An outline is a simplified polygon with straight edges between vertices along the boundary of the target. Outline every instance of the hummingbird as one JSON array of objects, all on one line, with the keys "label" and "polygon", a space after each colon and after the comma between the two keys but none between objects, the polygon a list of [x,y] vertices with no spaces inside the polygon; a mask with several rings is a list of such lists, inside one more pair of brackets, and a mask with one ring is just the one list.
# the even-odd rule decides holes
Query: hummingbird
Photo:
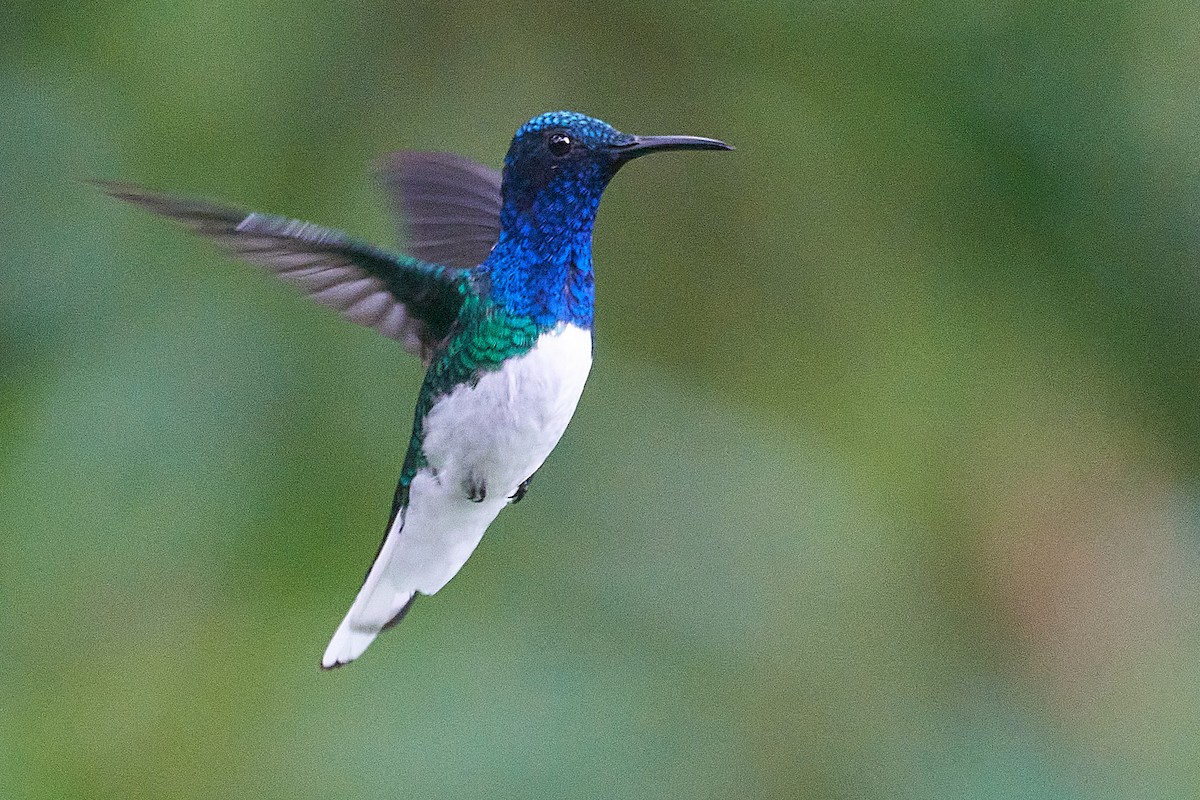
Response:
[{"label": "hummingbird", "polygon": [[391,154],[376,169],[408,244],[403,255],[312,223],[156,193],[130,184],[97,182],[108,195],[179,222],[236,257],[266,269],[319,303],[394,340],[420,359],[427,370],[418,394],[411,433],[382,543],[354,600],[319,662],[323,669],[337,668],[359,657],[378,634],[400,622],[419,595],[433,595],[458,573],[502,508],[520,501],[572,418],[592,365],[594,290],[592,232],[603,189],[623,165],[643,155],[674,150],[732,150],[722,140],[693,136],[635,136],[581,113],[558,111],[535,116],[516,131],[500,172],[453,153],[407,151]]}]

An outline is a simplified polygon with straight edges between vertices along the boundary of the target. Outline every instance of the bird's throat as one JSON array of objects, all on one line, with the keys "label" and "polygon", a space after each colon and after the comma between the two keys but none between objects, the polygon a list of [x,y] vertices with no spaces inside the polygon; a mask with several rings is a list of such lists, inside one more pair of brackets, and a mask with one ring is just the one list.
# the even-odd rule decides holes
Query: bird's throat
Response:
[{"label": "bird's throat", "polygon": [[571,323],[589,331],[593,325],[594,281],[592,266],[592,218],[571,228],[560,226],[543,229],[533,217],[522,217],[504,228],[499,241],[481,268],[490,286],[490,299],[511,313],[534,319],[540,328],[549,329],[561,322]]}]

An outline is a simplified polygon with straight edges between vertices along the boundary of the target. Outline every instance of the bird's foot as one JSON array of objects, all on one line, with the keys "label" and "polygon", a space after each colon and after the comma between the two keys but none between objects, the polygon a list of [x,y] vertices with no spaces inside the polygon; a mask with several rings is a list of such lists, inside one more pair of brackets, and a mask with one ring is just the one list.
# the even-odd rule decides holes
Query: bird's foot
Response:
[{"label": "bird's foot", "polygon": [[533,477],[531,476],[520,483],[514,493],[514,494],[509,497],[509,504],[515,504],[521,501],[527,493]]},{"label": "bird's foot", "polygon": [[477,479],[473,476],[468,479],[466,487],[468,499],[476,503],[482,502],[486,499],[487,493],[487,487],[485,481]]}]

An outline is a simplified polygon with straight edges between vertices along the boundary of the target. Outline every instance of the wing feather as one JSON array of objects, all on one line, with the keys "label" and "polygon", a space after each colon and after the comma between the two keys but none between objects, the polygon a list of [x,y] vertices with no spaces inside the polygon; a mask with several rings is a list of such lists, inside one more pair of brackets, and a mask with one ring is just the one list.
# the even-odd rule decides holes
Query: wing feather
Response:
[{"label": "wing feather", "polygon": [[499,238],[500,228],[502,176],[500,172],[463,157],[451,153],[405,151],[392,154],[382,160],[378,168],[379,177],[392,203],[406,251],[421,259],[456,267],[473,267],[483,262]]},{"label": "wing feather", "polygon": [[155,193],[133,185],[97,182],[107,194],[178,222],[223,248],[232,255],[263,268],[300,289],[318,303],[340,312],[349,320],[376,330],[427,361],[436,346],[447,336],[467,291],[473,290],[469,271],[392,253],[354,240],[342,232],[306,222]]}]

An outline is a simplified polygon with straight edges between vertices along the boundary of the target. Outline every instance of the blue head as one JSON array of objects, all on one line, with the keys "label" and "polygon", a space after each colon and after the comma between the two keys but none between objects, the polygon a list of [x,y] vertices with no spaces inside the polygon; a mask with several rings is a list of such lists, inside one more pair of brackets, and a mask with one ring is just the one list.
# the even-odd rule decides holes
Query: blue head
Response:
[{"label": "blue head", "polygon": [[652,152],[673,149],[732,149],[717,140],[683,136],[640,137],[620,132],[605,122],[576,112],[559,111],[541,114],[527,122],[516,132],[505,159],[503,177],[504,227],[517,224],[520,218],[547,239],[552,251],[581,235],[590,236],[601,194],[617,170],[631,159]]},{"label": "blue head", "polygon": [[518,128],[503,163],[501,237],[486,265],[490,269],[494,296],[510,307],[539,318],[575,321],[590,326],[592,291],[591,262],[591,235],[602,192],[618,169],[632,159],[653,152],[677,149],[733,149],[718,140],[686,136],[636,136],[620,132],[603,121],[574,112],[560,111],[539,115]]},{"label": "blue head", "polygon": [[516,132],[505,159],[502,191],[505,215],[511,217],[534,217],[545,234],[590,232],[602,191],[621,164],[608,155],[612,149],[632,142],[634,137],[620,132],[602,121],[572,112],[560,111],[543,114],[527,122]]}]

